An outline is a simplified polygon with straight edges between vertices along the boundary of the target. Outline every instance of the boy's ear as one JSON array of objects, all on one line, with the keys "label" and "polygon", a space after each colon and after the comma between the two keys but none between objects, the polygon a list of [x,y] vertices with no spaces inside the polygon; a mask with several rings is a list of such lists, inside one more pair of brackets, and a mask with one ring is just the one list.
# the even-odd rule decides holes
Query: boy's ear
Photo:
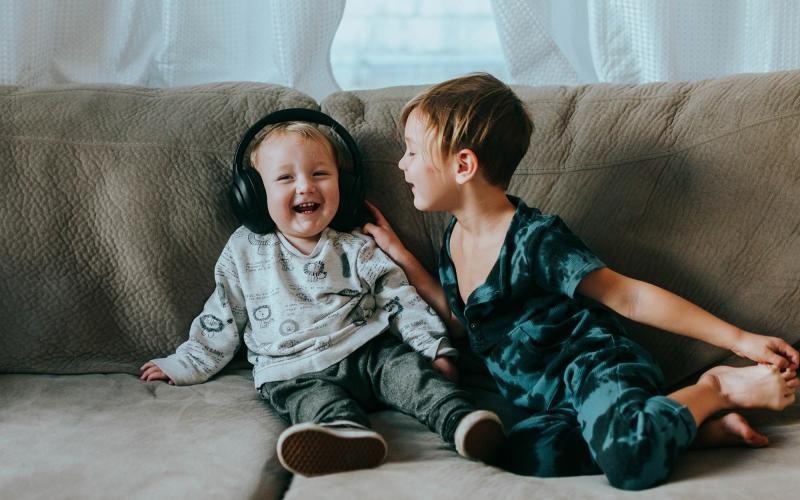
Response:
[{"label": "boy's ear", "polygon": [[455,154],[456,166],[456,182],[460,184],[464,184],[472,179],[478,173],[478,160],[476,154],[470,149],[467,148],[460,150]]}]

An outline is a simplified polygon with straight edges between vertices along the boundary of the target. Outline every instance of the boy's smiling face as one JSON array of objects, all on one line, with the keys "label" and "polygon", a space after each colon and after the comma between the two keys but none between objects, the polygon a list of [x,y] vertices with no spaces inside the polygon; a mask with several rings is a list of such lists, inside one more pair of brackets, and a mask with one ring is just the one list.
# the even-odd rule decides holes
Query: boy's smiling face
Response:
[{"label": "boy's smiling face", "polygon": [[406,182],[410,184],[414,198],[414,205],[418,210],[427,211],[448,211],[447,201],[454,194],[458,187],[451,173],[448,162],[440,166],[435,165],[430,156],[431,149],[428,145],[427,127],[419,111],[415,109],[409,115],[405,125],[404,137],[406,148],[404,155],[399,162],[399,168],[403,171]]},{"label": "boy's smiling face", "polygon": [[305,253],[310,253],[319,239],[321,233],[332,221],[339,207],[338,169],[332,146],[328,143],[306,138],[295,132],[281,132],[267,138],[258,146],[254,165],[261,177],[266,190],[268,211],[278,230],[296,247]]}]

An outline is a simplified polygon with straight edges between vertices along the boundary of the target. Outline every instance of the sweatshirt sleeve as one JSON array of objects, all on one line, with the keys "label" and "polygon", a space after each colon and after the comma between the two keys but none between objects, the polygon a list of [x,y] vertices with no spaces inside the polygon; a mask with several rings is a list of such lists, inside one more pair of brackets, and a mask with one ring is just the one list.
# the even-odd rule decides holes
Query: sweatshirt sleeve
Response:
[{"label": "sweatshirt sleeve", "polygon": [[398,331],[404,342],[424,357],[431,359],[442,356],[457,357],[457,350],[450,345],[445,326],[433,308],[427,304],[408,281],[403,270],[381,250],[377,246],[369,237],[367,243],[360,249],[358,257],[359,275],[367,281],[372,287],[377,306],[389,313],[392,326]]},{"label": "sweatshirt sleeve", "polygon": [[174,354],[167,357],[153,360],[156,365],[178,385],[190,385],[204,382],[223,368],[233,357],[239,347],[239,333],[244,327],[247,321],[245,303],[229,240],[215,266],[215,291],[206,302],[202,311],[192,322],[189,332],[189,339],[179,346]]}]

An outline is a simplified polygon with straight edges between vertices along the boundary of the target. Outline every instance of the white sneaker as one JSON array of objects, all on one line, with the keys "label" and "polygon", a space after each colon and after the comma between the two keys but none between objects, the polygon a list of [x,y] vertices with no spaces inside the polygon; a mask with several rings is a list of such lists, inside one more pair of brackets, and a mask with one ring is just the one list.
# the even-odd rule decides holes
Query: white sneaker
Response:
[{"label": "white sneaker", "polygon": [[504,428],[500,419],[494,412],[483,410],[476,410],[466,415],[459,423],[456,429],[454,438],[457,452],[463,457],[474,460],[478,460],[485,463],[495,463],[498,458],[500,448],[505,438]]},{"label": "white sneaker", "polygon": [[387,453],[387,445],[384,439],[377,433],[356,423],[347,421],[337,421],[328,423],[317,424],[308,422],[294,425],[282,432],[277,443],[278,458],[283,467],[293,473],[308,476],[313,476],[376,467],[384,461]]}]

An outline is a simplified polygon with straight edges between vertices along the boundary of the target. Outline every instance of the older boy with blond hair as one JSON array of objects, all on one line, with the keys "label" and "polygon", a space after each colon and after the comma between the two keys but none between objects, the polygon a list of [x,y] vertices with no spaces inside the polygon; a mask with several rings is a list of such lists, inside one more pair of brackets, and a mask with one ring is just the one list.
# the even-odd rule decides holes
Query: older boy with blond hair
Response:
[{"label": "older boy with blond hair", "polygon": [[[743,331],[664,289],[616,273],[595,256],[556,215],[546,215],[505,191],[529,144],[533,125],[522,102],[510,88],[489,74],[473,74],[434,85],[410,101],[402,111],[406,149],[399,166],[411,188],[417,210],[449,212],[453,217],[444,235],[437,283],[403,246],[381,214],[373,207],[377,223],[363,227],[399,263],[422,296],[430,302],[455,331],[465,331],[472,350],[482,358],[503,396],[531,414],[509,430],[503,466],[513,472],[540,477],[604,473],[613,487],[641,490],[667,480],[680,453],[691,445],[719,445],[737,442],[756,447],[768,444],[767,437],[754,431],[741,415],[729,411],[739,408],[783,409],[796,399],[798,352],[781,339]],[[665,395],[663,375],[651,355],[626,335],[614,312],[633,320],[720,346],[761,364],[744,368],[716,367],[705,372],[695,384]]]}]

